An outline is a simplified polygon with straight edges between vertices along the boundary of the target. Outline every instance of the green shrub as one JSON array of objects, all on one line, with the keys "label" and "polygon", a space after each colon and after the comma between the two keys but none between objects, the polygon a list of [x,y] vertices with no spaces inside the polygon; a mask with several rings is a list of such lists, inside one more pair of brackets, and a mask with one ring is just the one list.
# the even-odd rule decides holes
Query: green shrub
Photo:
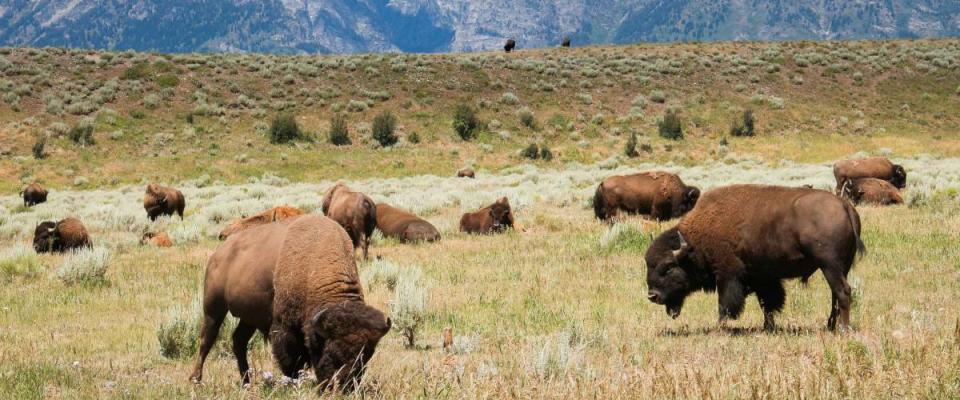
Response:
[{"label": "green shrub", "polygon": [[456,106],[454,110],[452,126],[454,130],[461,139],[468,141],[475,137],[480,124],[475,111],[472,107],[465,103],[461,103]]},{"label": "green shrub", "polygon": [[640,156],[636,148],[637,144],[637,140],[636,131],[632,132],[625,145],[624,150],[624,154],[629,157],[635,157]]},{"label": "green shrub", "polygon": [[416,266],[410,266],[400,270],[390,306],[392,325],[393,330],[397,331],[404,339],[406,348],[413,348],[416,344],[417,337],[427,316],[427,308],[429,288],[422,276],[422,270]]},{"label": "green shrub", "polygon": [[130,116],[134,119],[143,119],[147,116],[146,115],[144,111],[137,109],[135,109],[130,111]]},{"label": "green shrub", "polygon": [[683,139],[683,134],[680,120],[675,110],[671,108],[668,108],[662,120],[659,121],[658,126],[659,135],[664,138],[668,139],[677,140]]},{"label": "green shrub", "polygon": [[45,155],[44,151],[46,143],[46,137],[42,135],[38,135],[34,144],[32,147],[32,154],[34,158],[38,160],[43,159]]},{"label": "green shrub", "polygon": [[161,88],[173,88],[179,86],[180,81],[176,75],[170,74],[164,74],[156,77],[153,81]]},{"label": "green shrub", "polygon": [[395,133],[396,119],[390,111],[385,110],[374,118],[372,129],[373,138],[382,146],[385,147],[391,146],[397,143],[398,139],[397,135]]},{"label": "green shrub", "polygon": [[743,113],[741,118],[736,119],[732,122],[730,132],[731,135],[737,137],[751,137],[755,135],[755,122],[752,110],[747,109]]},{"label": "green shrub", "polygon": [[533,160],[539,159],[539,148],[535,143],[531,143],[530,145],[521,151],[521,155],[526,158]]},{"label": "green shrub", "polygon": [[125,80],[142,80],[148,77],[150,73],[150,66],[145,63],[137,63],[123,71],[121,78]]},{"label": "green shrub", "polygon": [[95,141],[93,137],[94,127],[94,123],[92,119],[88,118],[83,118],[73,127],[72,127],[68,133],[68,137],[75,143],[83,146],[90,145],[94,145]]},{"label": "green shrub", "polygon": [[525,126],[531,129],[534,129],[536,124],[535,118],[531,110],[526,107],[524,107],[517,111],[517,115],[521,123]]},{"label": "green shrub", "polygon": [[551,150],[547,147],[543,145],[540,149],[540,158],[545,161],[550,161],[553,159],[553,155]]},{"label": "green shrub", "polygon": [[273,119],[268,133],[271,143],[278,144],[291,142],[302,138],[302,134],[293,114],[279,114]]},{"label": "green shrub", "polygon": [[417,132],[412,132],[407,136],[407,140],[409,143],[416,144],[420,143],[420,138]]},{"label": "green shrub", "polygon": [[345,117],[340,114],[335,114],[331,119],[331,126],[329,134],[329,139],[330,143],[339,146],[350,145],[352,142],[349,136],[348,124]]},{"label": "green shrub", "polygon": [[652,92],[651,91],[650,97],[649,95],[650,100],[656,103],[664,103],[666,100],[666,95],[663,91],[657,90]]},{"label": "green shrub", "polygon": [[18,243],[0,252],[0,281],[9,282],[15,277],[32,278],[40,275],[43,270],[43,266],[39,257],[31,246],[25,243]]}]

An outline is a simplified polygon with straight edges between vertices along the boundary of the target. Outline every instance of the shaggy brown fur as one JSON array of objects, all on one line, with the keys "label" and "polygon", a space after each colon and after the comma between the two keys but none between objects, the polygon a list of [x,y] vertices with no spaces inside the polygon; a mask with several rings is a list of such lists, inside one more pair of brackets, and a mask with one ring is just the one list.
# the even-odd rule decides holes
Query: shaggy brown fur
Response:
[{"label": "shaggy brown fur", "polygon": [[148,244],[157,247],[172,247],[172,241],[166,233],[145,232],[140,241],[140,245],[146,245]]},{"label": "shaggy brown fur", "polygon": [[381,312],[366,305],[353,256],[353,246],[345,231],[330,218],[314,215],[298,217],[253,227],[230,236],[211,257],[207,267],[204,285],[204,316],[198,357],[191,378],[193,382],[201,382],[204,361],[215,342],[222,322],[228,312],[240,320],[233,337],[233,348],[243,381],[248,383],[247,345],[254,332],[258,330],[270,339],[274,356],[285,376],[294,377],[309,362],[321,384],[335,382],[348,385],[362,376],[364,366],[370,359],[380,338],[389,330],[390,323]]},{"label": "shaggy brown fur", "polygon": [[432,242],[440,239],[440,235],[437,229],[430,223],[409,212],[399,209],[384,203],[379,203],[376,207],[376,211],[377,227],[385,236],[398,238],[402,242],[425,241]]},{"label": "shaggy brown fur", "polygon": [[149,184],[146,189],[143,203],[148,216],[152,221],[162,215],[172,215],[176,213],[183,219],[185,204],[185,199],[183,195],[179,190],[154,184]]},{"label": "shaggy brown fur", "polygon": [[376,226],[376,206],[372,199],[362,193],[351,191],[345,184],[339,183],[327,192],[323,199],[322,210],[325,215],[337,222],[345,229],[353,242],[354,247],[362,249],[363,259],[367,259],[370,238]]},{"label": "shaggy brown fur", "polygon": [[473,169],[469,168],[465,168],[460,170],[457,172],[457,177],[475,178],[475,172]]},{"label": "shaggy brown fur", "polygon": [[814,189],[751,185],[733,185],[712,190],[705,194],[694,209],[681,220],[677,228],[666,231],[652,243],[647,253],[649,300],[665,306],[670,316],[678,316],[685,297],[695,290],[718,290],[720,321],[738,317],[743,310],[746,294],[756,293],[765,314],[765,328],[774,328],[774,314],[781,310],[785,300],[782,280],[797,278],[805,280],[819,269],[824,274],[833,294],[833,304],[827,326],[833,330],[839,321],[841,328],[849,328],[850,288],[846,279],[857,254],[864,251],[860,236],[860,218],[852,205],[828,192]]},{"label": "shaggy brown fur", "polygon": [[492,204],[475,212],[463,214],[460,221],[460,231],[468,233],[481,234],[500,233],[504,231],[508,228],[514,228],[515,220],[508,199],[503,197]]},{"label": "shaggy brown fur", "polygon": [[841,196],[848,199],[856,205],[864,203],[880,205],[888,205],[903,204],[903,199],[899,191],[894,185],[887,181],[873,178],[848,179],[841,190]]},{"label": "shaggy brown fur", "polygon": [[286,206],[281,206],[266,210],[257,215],[236,220],[221,231],[219,235],[219,240],[224,240],[231,235],[254,226],[265,224],[278,221],[292,217],[305,214],[304,211],[294,207]]},{"label": "shaggy brown fur", "polygon": [[34,241],[34,247],[37,252],[62,252],[85,247],[92,247],[92,242],[86,229],[82,222],[75,218],[66,218],[56,223],[46,221],[38,225],[35,230]]},{"label": "shaggy brown fur", "polygon": [[48,191],[37,183],[33,183],[24,188],[20,193],[24,201],[24,205],[28,207],[38,204],[43,203],[47,201]]},{"label": "shaggy brown fur", "polygon": [[694,207],[700,194],[699,188],[685,185],[677,175],[665,172],[653,171],[624,176],[612,176],[604,179],[595,192],[594,205],[595,216],[601,220],[609,220],[616,217],[622,212],[646,215],[658,221],[663,221],[679,217]]},{"label": "shaggy brown fur", "polygon": [[906,174],[905,170],[902,166],[894,164],[884,157],[872,157],[863,159],[851,160],[845,160],[839,161],[834,164],[834,173],[836,181],[836,194],[840,196],[843,185],[846,180],[862,178],[875,178],[887,181],[894,185],[897,189],[903,189],[906,184]]}]

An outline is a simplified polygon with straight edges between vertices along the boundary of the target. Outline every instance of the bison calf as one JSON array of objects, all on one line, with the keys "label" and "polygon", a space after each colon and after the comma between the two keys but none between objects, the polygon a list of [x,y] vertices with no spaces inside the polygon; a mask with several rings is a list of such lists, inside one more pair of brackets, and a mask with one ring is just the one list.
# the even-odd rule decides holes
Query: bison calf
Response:
[{"label": "bison calf", "polygon": [[32,183],[20,192],[24,202],[24,205],[28,207],[43,203],[47,201],[48,191],[40,185],[36,183]]},{"label": "bison calf", "polygon": [[140,245],[145,245],[149,244],[155,247],[172,247],[172,242],[169,236],[165,233],[145,232],[140,241]]},{"label": "bison calf", "polygon": [[39,224],[35,229],[33,244],[35,251],[39,253],[50,252],[63,252],[85,247],[92,247],[92,242],[86,229],[82,222],[75,218],[66,218],[56,223],[50,221],[46,221]]},{"label": "bison calf", "polygon": [[609,220],[616,217],[622,212],[645,215],[659,221],[663,221],[682,216],[695,206],[700,195],[700,190],[695,187],[686,185],[677,175],[659,171],[654,171],[622,176],[612,176],[603,180],[596,190],[593,203],[596,218],[603,220]]},{"label": "bison calf", "polygon": [[185,199],[183,195],[179,190],[154,184],[149,184],[146,189],[145,195],[143,201],[144,207],[151,221],[162,215],[172,216],[175,212],[183,220],[185,205]]},{"label": "bison calf", "polygon": [[376,214],[377,228],[387,237],[393,237],[397,238],[402,242],[410,242],[423,241],[432,242],[440,239],[440,235],[437,229],[427,221],[413,214],[384,203],[380,203],[376,205]]},{"label": "bison calf", "polygon": [[376,226],[376,206],[372,199],[362,193],[351,191],[345,184],[339,183],[327,192],[322,203],[322,210],[325,215],[340,224],[346,231],[353,242],[354,246],[362,248],[363,259],[367,259],[370,238]]},{"label": "bison calf", "polygon": [[460,230],[467,233],[482,234],[499,233],[514,227],[514,219],[510,205],[507,198],[503,197],[492,204],[475,212],[463,214],[460,221]]},{"label": "bison calf", "polygon": [[243,230],[251,228],[251,227],[278,221],[305,214],[304,211],[294,207],[286,206],[281,206],[269,209],[251,217],[245,217],[235,221],[222,230],[218,236],[219,240],[224,240],[231,235]]},{"label": "bison calf", "polygon": [[834,164],[834,173],[836,181],[836,194],[841,196],[841,191],[844,183],[848,180],[862,178],[874,178],[884,180],[889,182],[898,189],[903,189],[906,184],[906,174],[905,169],[901,166],[893,163],[884,157],[872,157],[868,158],[853,160],[845,160],[839,161]]},{"label": "bison calf", "polygon": [[873,178],[848,179],[844,184],[841,190],[841,196],[850,200],[853,204],[858,205],[863,203],[881,205],[888,205],[903,204],[903,199],[899,191],[894,185],[887,181]]}]

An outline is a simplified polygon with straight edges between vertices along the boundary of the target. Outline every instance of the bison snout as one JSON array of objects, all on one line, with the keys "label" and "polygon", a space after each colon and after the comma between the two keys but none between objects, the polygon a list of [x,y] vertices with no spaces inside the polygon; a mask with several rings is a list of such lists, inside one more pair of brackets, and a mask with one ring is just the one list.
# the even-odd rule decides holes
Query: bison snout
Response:
[{"label": "bison snout", "polygon": [[658,304],[662,304],[662,297],[659,292],[653,291],[652,290],[648,292],[648,297],[647,295],[648,300],[654,303]]}]

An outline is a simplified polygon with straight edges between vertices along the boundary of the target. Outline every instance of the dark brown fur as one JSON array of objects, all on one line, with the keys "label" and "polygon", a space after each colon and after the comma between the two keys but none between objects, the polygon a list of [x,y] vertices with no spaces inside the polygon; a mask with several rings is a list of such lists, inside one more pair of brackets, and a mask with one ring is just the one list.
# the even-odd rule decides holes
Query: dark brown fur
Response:
[{"label": "dark brown fur", "polygon": [[376,207],[377,228],[387,237],[394,237],[399,239],[403,242],[425,241],[430,242],[435,241],[440,239],[440,235],[437,229],[433,225],[413,214],[384,203],[379,203]]},{"label": "dark brown fur", "polygon": [[185,199],[183,195],[179,190],[154,184],[149,184],[146,189],[143,203],[148,216],[152,221],[162,215],[167,215],[171,216],[175,213],[179,215],[183,220],[185,205]]},{"label": "dark brown fur", "polygon": [[248,229],[254,226],[275,222],[285,219],[305,214],[304,211],[294,207],[286,206],[281,206],[266,210],[254,216],[240,219],[233,222],[221,231],[218,237],[220,240],[224,240],[231,235],[243,230]]},{"label": "dark brown fur", "polygon": [[645,215],[659,221],[663,221],[682,216],[688,211],[693,208],[699,198],[700,192],[698,188],[685,185],[677,175],[665,172],[653,171],[624,176],[612,176],[605,179],[598,187],[595,193],[593,204],[596,217],[601,220],[609,220],[618,216],[622,213]]},{"label": "dark brown fur", "polygon": [[475,178],[475,172],[473,169],[469,168],[465,168],[460,170],[457,172],[457,177],[474,178]]},{"label": "dark brown fur", "polygon": [[562,40],[561,45],[561,47],[568,48],[571,46],[571,40],[569,36],[565,36]]},{"label": "dark brown fur", "polygon": [[500,233],[509,228],[514,228],[514,217],[507,198],[503,197],[492,204],[475,212],[463,214],[460,221],[460,230],[467,233],[482,234]]},{"label": "dark brown fur", "polygon": [[34,248],[38,253],[47,252],[63,252],[86,247],[92,247],[92,242],[86,229],[82,222],[75,218],[66,218],[56,223],[49,221],[43,222],[36,227],[34,238]]},{"label": "dark brown fur", "polygon": [[370,238],[376,226],[376,204],[369,197],[362,193],[351,191],[345,184],[339,183],[327,192],[323,199],[322,210],[324,214],[340,224],[346,231],[353,242],[354,246],[362,249],[363,258],[367,260]]},{"label": "dark brown fur", "polygon": [[834,164],[834,173],[836,181],[836,187],[835,194],[840,195],[844,182],[851,179],[866,178],[874,178],[884,180],[889,182],[899,189],[903,189],[906,184],[906,174],[905,170],[902,166],[894,164],[884,157],[872,157],[868,158],[853,160],[845,160],[839,161]]},{"label": "dark brown fur", "polygon": [[24,201],[24,205],[28,207],[43,203],[47,201],[48,191],[37,183],[32,183],[20,192]]},{"label": "dark brown fur", "polygon": [[508,39],[505,43],[504,48],[504,52],[508,53],[512,52],[515,48],[516,47],[516,43],[514,39]]},{"label": "dark brown fur", "polygon": [[884,205],[894,205],[903,203],[903,199],[899,191],[894,185],[887,181],[874,178],[861,178],[847,180],[841,190],[841,196],[850,200],[853,204],[858,205],[865,203],[869,204]]}]

